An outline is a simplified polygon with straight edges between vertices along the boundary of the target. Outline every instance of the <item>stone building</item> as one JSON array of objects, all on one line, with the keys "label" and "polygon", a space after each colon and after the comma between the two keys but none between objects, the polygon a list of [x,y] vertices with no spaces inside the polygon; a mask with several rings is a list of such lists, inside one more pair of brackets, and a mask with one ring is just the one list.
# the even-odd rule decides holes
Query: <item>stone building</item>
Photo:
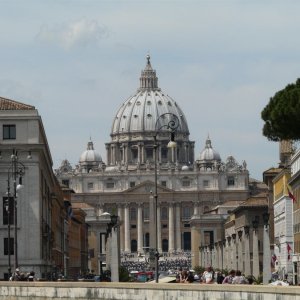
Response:
[{"label": "stone building", "polygon": [[52,207],[53,201],[61,201],[62,199],[54,200],[58,186],[52,168],[53,164],[41,117],[35,107],[5,98],[0,98],[0,125],[1,129],[0,140],[0,191],[3,203],[0,207],[1,218],[0,235],[0,271],[1,277],[8,277],[9,259],[11,263],[11,271],[18,267],[24,272],[35,271],[37,277],[45,277],[53,271],[52,242],[54,237],[52,230]]},{"label": "stone building", "polygon": [[[90,251],[95,257],[99,256],[100,233],[94,221],[105,212],[118,214],[120,218],[120,245],[122,253],[136,253],[143,254],[149,247],[150,235],[154,234],[153,227],[149,222],[149,204],[157,187],[158,200],[157,217],[159,225],[157,230],[158,240],[158,252],[173,252],[192,251],[193,263],[199,264],[199,247],[204,236],[201,228],[194,231],[195,239],[191,235],[191,222],[193,215],[202,216],[205,211],[230,200],[243,202],[248,198],[250,190],[249,177],[246,162],[238,163],[231,154],[224,161],[215,149],[209,136],[200,154],[195,155],[194,150],[195,142],[190,140],[188,122],[179,104],[159,87],[156,72],[151,65],[150,56],[147,56],[146,68],[141,72],[140,86],[120,107],[112,118],[111,140],[106,143],[107,162],[103,161],[101,156],[94,148],[93,142],[89,140],[86,150],[81,154],[78,165],[73,166],[65,159],[56,171],[57,179],[76,191],[72,196],[72,203],[80,203],[86,211],[92,234],[96,236],[96,245],[89,245]],[[176,148],[167,148],[171,138],[176,141]],[[211,228],[215,239],[217,229]],[[157,186],[155,186],[155,175],[157,175]]]}]

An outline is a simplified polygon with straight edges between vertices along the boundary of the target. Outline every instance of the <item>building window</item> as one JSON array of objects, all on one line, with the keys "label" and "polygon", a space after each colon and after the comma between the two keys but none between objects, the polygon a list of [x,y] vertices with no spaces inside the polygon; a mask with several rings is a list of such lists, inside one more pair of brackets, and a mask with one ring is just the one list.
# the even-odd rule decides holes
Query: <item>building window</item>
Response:
[{"label": "building window", "polygon": [[68,187],[69,187],[69,180],[68,179],[64,179],[63,181],[62,179],[62,184]]},{"label": "building window", "polygon": [[168,218],[168,208],[166,207],[162,207],[161,212],[161,220],[167,220]]},{"label": "building window", "polygon": [[164,229],[168,228],[168,225],[167,224],[163,224],[162,227]]},{"label": "building window", "polygon": [[94,183],[93,182],[89,182],[88,185],[88,189],[93,190],[94,188]]},{"label": "building window", "polygon": [[130,182],[130,186],[131,188],[135,186],[135,182]]},{"label": "building window", "polygon": [[185,187],[190,187],[190,180],[188,180],[184,179],[182,182],[182,186]]},{"label": "building window", "polygon": [[14,224],[14,198],[12,197],[3,197],[3,225],[8,225],[8,211],[9,213],[9,221],[10,225]]},{"label": "building window", "polygon": [[193,208],[189,207],[184,206],[182,209],[183,217],[183,219],[189,219],[191,216],[192,209]]},{"label": "building window", "polygon": [[164,162],[168,157],[168,149],[166,148],[162,148],[161,151],[161,158]]},{"label": "building window", "polygon": [[209,180],[203,180],[203,187],[209,187]]},{"label": "building window", "polygon": [[133,206],[130,211],[130,219],[132,220],[136,220],[136,210]]},{"label": "building window", "polygon": [[204,231],[204,245],[212,245],[214,242],[214,232],[212,231]]},{"label": "building window", "polygon": [[10,251],[11,256],[12,255],[14,255],[14,238],[10,238],[10,242],[8,245],[8,238],[4,238],[4,255],[8,255]]},{"label": "building window", "polygon": [[4,140],[9,139],[16,139],[16,125],[3,125],[3,138]]},{"label": "building window", "polygon": [[143,209],[144,215],[144,220],[149,220],[149,207],[144,207],[144,211]]},{"label": "building window", "polygon": [[106,184],[106,188],[111,189],[115,187],[115,183],[113,182],[107,182]]},{"label": "building window", "polygon": [[165,181],[161,181],[161,185],[165,187],[167,186],[167,182]]},{"label": "building window", "polygon": [[235,181],[233,176],[229,176],[227,180],[228,187],[229,186],[234,186],[235,185]]},{"label": "building window", "polygon": [[132,156],[132,160],[133,162],[137,162],[138,156],[138,149],[136,148],[132,148],[131,150]]},{"label": "building window", "polygon": [[131,229],[136,229],[136,225],[134,223],[132,226],[131,224]]},{"label": "building window", "polygon": [[145,149],[146,155],[146,159],[149,160],[153,160],[153,149],[151,148],[147,148]]},{"label": "building window", "polygon": [[186,223],[184,225],[185,228],[190,228],[190,224]]}]

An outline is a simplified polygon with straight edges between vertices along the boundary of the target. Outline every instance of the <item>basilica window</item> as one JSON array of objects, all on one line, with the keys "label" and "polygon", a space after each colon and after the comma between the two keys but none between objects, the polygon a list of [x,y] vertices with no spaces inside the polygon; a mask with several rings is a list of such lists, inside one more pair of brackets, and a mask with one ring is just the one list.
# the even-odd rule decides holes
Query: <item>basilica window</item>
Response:
[{"label": "basilica window", "polygon": [[209,180],[203,180],[203,187],[209,187]]},{"label": "basilica window", "polygon": [[161,212],[161,220],[167,220],[168,218],[168,211],[167,207],[162,207]]},{"label": "basilica window", "polygon": [[166,161],[168,157],[168,149],[166,148],[162,148],[161,151],[161,157],[162,161]]},{"label": "basilica window", "polygon": [[69,187],[69,180],[67,179],[63,179],[62,182],[62,184],[68,187]]},{"label": "basilica window", "polygon": [[149,220],[149,207],[145,206],[143,210],[144,216],[144,220]]},{"label": "basilica window", "polygon": [[133,206],[130,210],[130,220],[136,220],[136,210]]},{"label": "basilica window", "polygon": [[191,184],[190,181],[191,180],[185,179],[183,180],[182,181],[182,186],[185,187],[190,187]]},{"label": "basilica window", "polygon": [[204,244],[206,245],[210,245],[214,243],[214,232],[212,231],[204,231]]},{"label": "basilica window", "polygon": [[107,182],[106,184],[106,188],[111,189],[115,187],[115,183],[113,182]]},{"label": "basilica window", "polygon": [[138,156],[138,149],[136,148],[132,148],[131,150],[132,160],[133,162],[137,162]]},{"label": "basilica window", "polygon": [[192,214],[192,208],[188,206],[184,206],[182,209],[182,212],[183,216],[182,214],[183,219],[190,219],[190,218]]},{"label": "basilica window", "polygon": [[145,149],[146,155],[146,159],[149,160],[153,160],[153,149],[151,148],[147,148]]},{"label": "basilica window", "polygon": [[234,186],[235,185],[235,181],[234,176],[228,176],[227,183],[228,186]]},{"label": "basilica window", "polygon": [[88,189],[92,190],[93,188],[94,190],[94,183],[93,182],[89,182],[88,185]]},{"label": "basilica window", "polygon": [[161,183],[160,184],[165,187],[167,186],[167,182],[165,181],[161,181]]},{"label": "basilica window", "polygon": [[131,181],[130,184],[130,188],[134,187],[135,186],[135,182],[133,181]]}]

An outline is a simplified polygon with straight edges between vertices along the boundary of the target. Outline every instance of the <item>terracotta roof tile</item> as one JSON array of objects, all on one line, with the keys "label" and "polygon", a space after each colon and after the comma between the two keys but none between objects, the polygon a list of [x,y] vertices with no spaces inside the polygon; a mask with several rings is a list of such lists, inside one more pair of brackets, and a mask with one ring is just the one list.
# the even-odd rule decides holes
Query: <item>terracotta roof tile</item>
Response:
[{"label": "terracotta roof tile", "polygon": [[6,98],[0,97],[0,110],[35,110],[35,108],[36,107],[29,105],[19,102],[12,100]]}]

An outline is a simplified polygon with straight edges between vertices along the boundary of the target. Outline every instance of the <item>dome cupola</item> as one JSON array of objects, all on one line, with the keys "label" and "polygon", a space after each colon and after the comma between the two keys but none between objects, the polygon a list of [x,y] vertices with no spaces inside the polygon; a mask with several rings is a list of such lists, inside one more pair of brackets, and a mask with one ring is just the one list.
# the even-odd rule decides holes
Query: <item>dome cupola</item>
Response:
[{"label": "dome cupola", "polygon": [[[183,112],[175,100],[168,95],[164,93],[158,85],[158,78],[155,71],[152,67],[150,60],[150,55],[147,55],[146,67],[141,72],[140,80],[140,85],[136,92],[125,101],[118,110],[113,120],[111,131],[111,142],[106,144],[107,154],[107,166],[119,166],[119,170],[125,170],[146,169],[153,168],[154,152],[154,135],[158,144],[158,160],[167,167],[176,163],[180,164],[187,163],[194,160],[194,142],[189,141],[189,131],[187,121]],[[176,145],[176,149],[172,150],[168,148],[171,132],[174,127],[177,129],[174,133]],[[172,123],[173,127],[167,126]]]},{"label": "dome cupola", "polygon": [[210,141],[209,135],[206,140],[206,144],[205,147],[201,152],[199,157],[198,162],[200,169],[203,168],[206,170],[209,169],[216,169],[218,164],[221,163],[221,159],[220,155],[217,151],[212,148],[211,139]]},{"label": "dome cupola", "polygon": [[81,155],[79,160],[79,164],[82,170],[84,170],[87,172],[89,172],[98,168],[101,163],[102,165],[102,159],[99,153],[95,150],[94,149],[93,142],[91,141],[89,141],[87,145],[87,150],[84,151]]}]

